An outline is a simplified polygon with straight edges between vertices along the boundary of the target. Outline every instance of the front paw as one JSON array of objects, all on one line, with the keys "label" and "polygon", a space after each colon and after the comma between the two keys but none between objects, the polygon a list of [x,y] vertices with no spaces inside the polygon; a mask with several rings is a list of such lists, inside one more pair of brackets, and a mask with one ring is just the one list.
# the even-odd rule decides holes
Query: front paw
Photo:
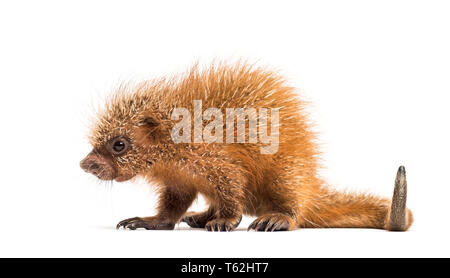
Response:
[{"label": "front paw", "polygon": [[173,230],[175,225],[174,223],[170,223],[161,219],[157,217],[148,217],[142,218],[138,217],[134,217],[134,218],[125,219],[117,224],[116,229],[120,229],[118,228],[122,227],[125,229],[135,230],[138,228],[143,228],[147,230]]},{"label": "front paw", "polygon": [[212,214],[208,211],[206,212],[199,213],[193,212],[189,212],[185,214],[181,220],[183,222],[187,223],[190,227],[195,228],[205,228],[207,222],[213,219],[213,218]]},{"label": "front paw", "polygon": [[217,232],[226,231],[231,231],[237,228],[242,218],[243,217],[238,217],[236,218],[222,218],[214,219],[206,223],[205,228],[209,231],[219,231]]}]

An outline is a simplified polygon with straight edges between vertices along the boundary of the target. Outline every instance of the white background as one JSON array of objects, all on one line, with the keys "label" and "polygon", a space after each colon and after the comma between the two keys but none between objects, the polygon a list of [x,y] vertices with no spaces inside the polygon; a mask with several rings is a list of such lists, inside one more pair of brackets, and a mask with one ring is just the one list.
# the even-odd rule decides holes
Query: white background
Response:
[{"label": "white background", "polygon": [[[81,256],[174,257],[344,257],[450,256],[448,206],[450,187],[448,175],[449,162],[450,40],[450,9],[448,1],[377,1],[94,1],[1,1],[0,6],[0,86],[1,102],[0,256],[75,257]],[[238,231],[230,233],[208,233],[202,230],[192,230],[182,223],[175,231],[115,231],[114,226],[121,219],[136,216],[148,216],[154,213],[155,197],[151,186],[140,183],[102,183],[78,169],[79,162],[90,150],[86,136],[92,110],[121,81],[156,77],[184,70],[196,60],[206,63],[214,58],[234,60],[242,57],[278,69],[298,88],[302,96],[311,102],[311,116],[319,131],[324,168],[321,172],[331,186],[391,196],[397,166],[406,165],[409,188],[408,202],[416,221],[408,233],[391,233],[380,230],[345,229],[314,229],[280,233],[257,233],[244,231],[252,219],[244,219]],[[192,209],[200,210],[205,207],[200,199]]]}]

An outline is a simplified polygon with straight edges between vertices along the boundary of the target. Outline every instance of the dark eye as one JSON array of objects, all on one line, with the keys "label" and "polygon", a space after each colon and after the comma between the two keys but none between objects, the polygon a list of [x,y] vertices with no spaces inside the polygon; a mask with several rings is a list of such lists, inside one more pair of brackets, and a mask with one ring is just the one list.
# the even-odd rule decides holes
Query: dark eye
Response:
[{"label": "dark eye", "polygon": [[115,155],[120,155],[126,152],[130,146],[130,145],[129,141],[122,137],[120,137],[113,139],[110,143],[110,151]]},{"label": "dark eye", "polygon": [[122,141],[119,141],[115,142],[113,146],[113,150],[116,152],[120,152],[124,150],[125,148],[125,143]]}]

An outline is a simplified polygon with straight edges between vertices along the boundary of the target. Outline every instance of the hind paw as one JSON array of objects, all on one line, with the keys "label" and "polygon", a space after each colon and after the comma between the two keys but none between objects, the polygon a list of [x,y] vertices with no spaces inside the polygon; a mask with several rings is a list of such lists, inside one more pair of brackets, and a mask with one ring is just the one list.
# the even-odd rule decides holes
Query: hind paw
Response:
[{"label": "hind paw", "polygon": [[248,228],[248,230],[263,231],[267,232],[280,231],[287,231],[292,229],[294,225],[292,218],[286,215],[282,214],[268,214],[257,218]]}]

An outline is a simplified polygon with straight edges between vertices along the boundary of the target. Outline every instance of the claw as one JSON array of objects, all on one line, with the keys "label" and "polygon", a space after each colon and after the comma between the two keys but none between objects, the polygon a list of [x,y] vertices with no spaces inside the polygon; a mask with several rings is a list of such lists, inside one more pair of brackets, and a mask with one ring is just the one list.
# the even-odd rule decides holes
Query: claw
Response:
[{"label": "claw", "polygon": [[116,229],[120,229],[118,228],[122,227],[125,229],[135,230],[139,228],[144,228],[147,230],[173,230],[175,225],[173,223],[161,220],[160,218],[152,217],[145,218],[145,219],[137,217],[133,217],[135,218],[126,219],[122,221],[117,224]]},{"label": "claw", "polygon": [[128,225],[132,222],[137,220],[141,220],[140,219],[139,217],[133,217],[135,218],[131,218],[120,221],[116,226],[116,229],[120,229],[120,227],[122,227],[126,228],[127,224]]},{"label": "claw", "polygon": [[254,221],[252,222],[248,228],[248,230],[262,231],[266,232],[281,231],[289,230],[292,221],[289,216],[282,214],[273,214],[269,215],[265,215],[258,218]]},{"label": "claw", "polygon": [[230,219],[215,219],[208,222],[205,227],[208,231],[227,232],[234,230],[239,224],[241,220],[241,217],[237,219],[232,218]]}]

